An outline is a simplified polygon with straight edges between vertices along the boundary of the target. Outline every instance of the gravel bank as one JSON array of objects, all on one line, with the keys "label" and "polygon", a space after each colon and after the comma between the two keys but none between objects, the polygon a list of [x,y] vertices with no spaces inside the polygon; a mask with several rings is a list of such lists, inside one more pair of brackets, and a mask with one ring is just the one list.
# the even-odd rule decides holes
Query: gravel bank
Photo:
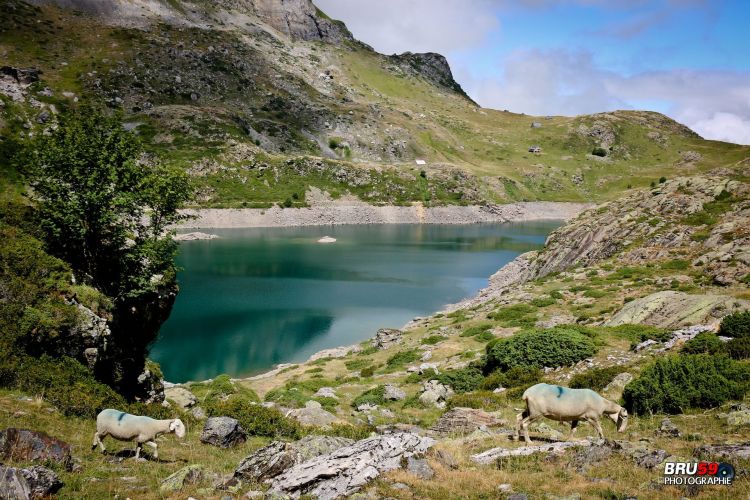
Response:
[{"label": "gravel bank", "polygon": [[335,203],[306,208],[234,209],[202,209],[184,211],[196,217],[180,225],[179,229],[205,228],[237,228],[315,226],[355,224],[456,224],[511,222],[541,220],[568,220],[594,205],[583,203],[546,202],[529,202],[490,206],[459,206],[425,207],[420,204],[409,206],[377,206],[351,202],[349,203]]}]

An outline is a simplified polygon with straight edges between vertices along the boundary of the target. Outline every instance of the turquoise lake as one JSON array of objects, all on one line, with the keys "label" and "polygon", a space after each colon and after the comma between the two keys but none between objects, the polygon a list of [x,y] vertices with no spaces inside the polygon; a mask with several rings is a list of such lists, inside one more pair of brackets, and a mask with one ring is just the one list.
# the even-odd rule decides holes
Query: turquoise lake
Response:
[{"label": "turquoise lake", "polygon": [[[488,277],[519,254],[542,246],[548,234],[561,223],[549,221],[505,224],[461,225],[372,225],[324,227],[204,230],[221,236],[216,240],[182,242],[178,256],[180,291],[173,310],[152,349],[151,357],[161,364],[167,381],[203,380],[224,373],[234,376],[249,375],[270,369],[275,364],[302,361],[321,349],[354,344],[374,335],[379,327],[401,327],[416,316],[425,316],[475,293],[487,284]],[[324,245],[316,241],[326,235],[336,238],[338,242]]]}]

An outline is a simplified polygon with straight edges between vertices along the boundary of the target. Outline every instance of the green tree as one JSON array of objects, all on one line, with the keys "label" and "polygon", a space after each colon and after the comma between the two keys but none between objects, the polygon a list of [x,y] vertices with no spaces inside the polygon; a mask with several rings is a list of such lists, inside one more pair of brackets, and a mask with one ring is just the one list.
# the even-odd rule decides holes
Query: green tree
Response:
[{"label": "green tree", "polygon": [[115,299],[135,298],[175,279],[174,257],[176,246],[167,227],[183,218],[177,210],[190,197],[190,185],[185,172],[164,166],[146,156],[137,137],[122,127],[120,114],[106,115],[90,107],[84,107],[61,117],[59,126],[49,134],[39,136],[20,155],[19,167],[25,174],[31,188],[30,195],[35,202],[39,225],[44,234],[50,252],[71,264],[79,280],[96,287]]}]

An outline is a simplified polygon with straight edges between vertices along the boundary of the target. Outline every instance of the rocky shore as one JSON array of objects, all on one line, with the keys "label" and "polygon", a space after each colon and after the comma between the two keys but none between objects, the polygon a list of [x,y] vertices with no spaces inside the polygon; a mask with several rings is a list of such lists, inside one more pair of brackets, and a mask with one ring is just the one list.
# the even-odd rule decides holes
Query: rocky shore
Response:
[{"label": "rocky shore", "polygon": [[428,207],[418,204],[407,206],[375,206],[360,202],[336,203],[303,208],[235,209],[208,209],[186,210],[185,213],[194,217],[180,225],[180,229],[207,228],[295,227],[300,226],[347,225],[372,224],[460,224],[514,222],[541,220],[569,220],[594,204],[584,203],[550,202],[526,202],[502,205],[473,206],[450,206]]}]

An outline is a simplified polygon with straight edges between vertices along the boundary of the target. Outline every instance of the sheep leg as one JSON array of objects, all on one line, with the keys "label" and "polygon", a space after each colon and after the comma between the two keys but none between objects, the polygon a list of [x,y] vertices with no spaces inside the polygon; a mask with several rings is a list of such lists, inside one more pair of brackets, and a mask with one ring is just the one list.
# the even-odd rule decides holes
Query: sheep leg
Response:
[{"label": "sheep leg", "polygon": [[144,444],[146,444],[150,446],[154,449],[153,456],[154,458],[158,458],[158,452],[157,443],[154,441],[148,441]]},{"label": "sheep leg", "polygon": [[532,443],[532,442],[529,436],[528,430],[529,424],[537,420],[543,416],[541,415],[537,415],[533,417],[527,416],[522,419],[521,425],[523,430],[525,443],[528,445]]},{"label": "sheep leg", "polygon": [[102,440],[103,435],[102,437],[97,431],[94,436],[94,438],[92,446],[92,450],[94,450],[95,449],[98,444],[101,448],[103,454],[106,450]]},{"label": "sheep leg", "polygon": [[514,431],[513,439],[514,441],[518,441],[520,439],[520,435],[519,435],[521,427],[521,423],[525,415],[529,414],[525,411],[516,415],[516,425]]},{"label": "sheep leg", "polygon": [[140,454],[142,446],[142,443],[138,442],[136,442],[135,458],[136,460],[140,458]]},{"label": "sheep leg", "polygon": [[578,420],[574,420],[572,421],[571,422],[571,430],[569,436],[569,440],[571,440],[572,441],[579,422]]},{"label": "sheep leg", "polygon": [[599,420],[595,418],[591,418],[593,419],[589,419],[589,423],[595,428],[600,439],[604,439],[604,434]]}]

